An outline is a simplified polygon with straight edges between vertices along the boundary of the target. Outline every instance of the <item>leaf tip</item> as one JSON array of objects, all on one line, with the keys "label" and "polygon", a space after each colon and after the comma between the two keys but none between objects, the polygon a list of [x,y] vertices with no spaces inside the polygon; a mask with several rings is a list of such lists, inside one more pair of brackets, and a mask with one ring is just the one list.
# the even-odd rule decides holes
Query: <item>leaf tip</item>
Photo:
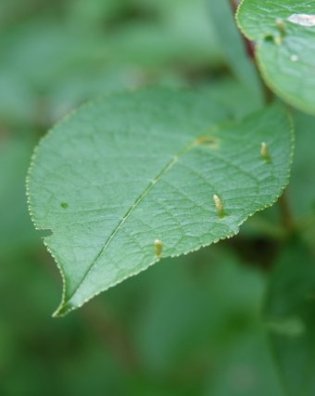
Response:
[{"label": "leaf tip", "polygon": [[65,316],[69,313],[76,308],[74,305],[69,302],[66,302],[62,301],[61,303],[55,311],[53,312],[52,317],[55,318],[60,318]]}]

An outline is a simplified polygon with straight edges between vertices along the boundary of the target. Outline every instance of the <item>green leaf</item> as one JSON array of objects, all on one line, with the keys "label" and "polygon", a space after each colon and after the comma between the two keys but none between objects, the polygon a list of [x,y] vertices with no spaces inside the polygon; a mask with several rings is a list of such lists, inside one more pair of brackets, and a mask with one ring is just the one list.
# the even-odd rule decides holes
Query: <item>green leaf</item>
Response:
[{"label": "green leaf", "polygon": [[[52,234],[45,237],[45,243],[56,260],[64,278],[63,298],[56,315],[60,315],[80,306],[97,294],[156,263],[162,257],[172,257],[187,253],[236,234],[241,224],[253,213],[275,202],[288,180],[292,148],[292,127],[285,110],[277,105],[248,117],[243,121],[227,122],[227,117],[236,110],[215,102],[210,93],[153,89],[140,92],[115,94],[84,107],[55,128],[42,140],[35,153],[29,175],[28,186],[30,210],[36,227],[43,230],[51,230]],[[267,142],[269,154],[261,157],[261,142]],[[223,126],[217,125],[225,120]]]},{"label": "green leaf", "polygon": [[270,331],[272,345],[278,362],[283,381],[289,395],[311,396],[315,394],[315,381],[314,376],[315,364],[315,271],[314,256],[302,242],[294,241],[285,248],[272,275],[266,301],[265,311]]},{"label": "green leaf", "polygon": [[277,1],[243,0],[236,15],[240,27],[247,38],[256,42],[256,56],[259,67],[266,82],[278,95],[292,105],[305,112],[315,113],[315,4],[313,0],[285,0]]}]

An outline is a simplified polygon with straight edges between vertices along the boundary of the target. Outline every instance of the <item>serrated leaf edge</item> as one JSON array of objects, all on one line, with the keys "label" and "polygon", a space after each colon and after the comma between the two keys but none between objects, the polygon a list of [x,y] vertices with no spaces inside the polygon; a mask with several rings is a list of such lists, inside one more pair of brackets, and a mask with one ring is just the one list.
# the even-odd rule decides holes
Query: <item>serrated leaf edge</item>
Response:
[{"label": "serrated leaf edge", "polygon": [[[151,267],[156,263],[160,261],[160,258],[157,258],[148,264],[146,267],[127,275],[123,278],[109,286],[105,287],[82,301],[80,304],[76,305],[71,304],[65,299],[67,282],[63,269],[53,252],[46,242],[46,237],[43,237],[43,242],[47,250],[55,261],[62,280],[62,293],[61,300],[57,308],[52,315],[53,318],[62,317],[79,308],[95,297],[104,292],[121,283],[127,279],[135,276]],[[200,245],[193,249],[190,249],[179,254],[174,254],[162,258],[173,258],[187,255],[209,246],[217,243],[222,240],[230,239],[239,233],[239,230],[243,223],[246,221],[256,213],[274,205],[282,194],[287,186],[290,178],[291,168],[293,161],[295,145],[294,127],[293,118],[287,109],[285,112],[288,118],[290,127],[289,134],[291,137],[291,150],[288,167],[288,171],[285,182],[279,191],[279,193],[273,201],[254,211],[237,224],[235,231],[223,237],[218,238],[210,243],[205,243]],[[35,217],[32,211],[31,200],[31,193],[29,188],[32,171],[35,164],[37,153],[43,141],[44,141],[53,133],[55,129],[60,127],[70,119],[78,112],[82,110],[82,108],[87,109],[93,106],[105,98],[110,98],[110,94],[99,98],[93,101],[91,101],[68,113],[61,121],[57,123],[42,137],[37,145],[34,149],[31,159],[26,178],[26,190],[27,204],[30,216],[35,229],[41,231],[48,229],[44,227],[39,227],[36,223]]]}]

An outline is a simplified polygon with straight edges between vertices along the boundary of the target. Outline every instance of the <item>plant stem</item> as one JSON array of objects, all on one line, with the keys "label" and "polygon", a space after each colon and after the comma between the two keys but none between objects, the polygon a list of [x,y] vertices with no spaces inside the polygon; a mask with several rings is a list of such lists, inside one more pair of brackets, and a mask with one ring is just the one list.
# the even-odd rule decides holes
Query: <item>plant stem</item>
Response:
[{"label": "plant stem", "polygon": [[[241,36],[243,40],[245,48],[249,58],[255,62],[255,46],[253,42],[249,40],[242,34],[241,35]],[[230,0],[232,9],[233,10],[233,14],[235,14],[239,5],[239,1],[237,0]]]},{"label": "plant stem", "polygon": [[296,229],[295,224],[290,206],[288,201],[287,192],[285,191],[283,195],[280,197],[279,202],[279,206],[281,218],[282,223],[290,236],[294,231]]},{"label": "plant stem", "polygon": [[236,12],[237,9],[240,2],[239,0],[231,0],[231,5],[234,12]]}]

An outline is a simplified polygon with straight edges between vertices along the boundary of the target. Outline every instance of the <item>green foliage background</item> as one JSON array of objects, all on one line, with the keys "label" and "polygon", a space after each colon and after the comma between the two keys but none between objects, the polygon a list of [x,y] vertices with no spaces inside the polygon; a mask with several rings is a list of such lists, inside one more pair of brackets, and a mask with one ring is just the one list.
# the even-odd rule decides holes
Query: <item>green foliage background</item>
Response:
[{"label": "green foliage background", "polygon": [[[315,278],[313,268],[315,205],[314,160],[315,126],[313,117],[293,112],[297,130],[296,153],[291,182],[287,195],[298,229],[294,242],[285,239],[278,206],[252,218],[235,239],[176,260],[164,260],[151,269],[109,291],[73,314],[61,320],[51,319],[49,315],[59,300],[61,282],[54,264],[34,230],[27,212],[25,194],[25,178],[32,150],[38,140],[55,121],[88,99],[106,93],[156,84],[168,86],[215,86],[220,80],[233,78],[244,79],[239,66],[220,41],[213,10],[203,0],[88,0],[49,1],[37,0],[2,0],[0,4],[0,329],[0,395],[20,395],[168,395],[255,396],[313,395],[315,362],[314,313]],[[230,98],[240,102],[239,92],[230,88]]]}]

